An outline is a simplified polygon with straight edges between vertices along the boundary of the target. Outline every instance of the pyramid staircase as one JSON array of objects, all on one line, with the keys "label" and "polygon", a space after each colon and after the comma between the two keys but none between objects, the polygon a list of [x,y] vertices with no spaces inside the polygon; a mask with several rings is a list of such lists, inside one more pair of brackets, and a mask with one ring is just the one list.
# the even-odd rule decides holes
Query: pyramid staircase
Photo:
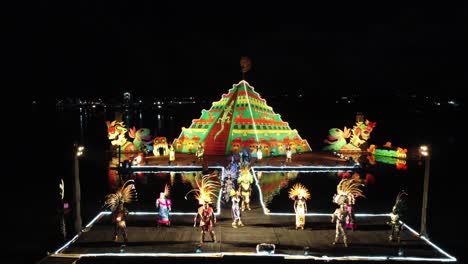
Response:
[{"label": "pyramid staircase", "polygon": [[[226,113],[226,107],[223,112],[218,119],[206,137],[204,142],[205,146],[205,155],[222,155],[226,154],[226,148],[229,138],[229,134],[231,129],[232,117],[234,111],[232,110]],[[237,99],[237,93],[235,93],[230,99],[226,105],[228,106]],[[224,129],[221,124],[222,120],[222,117],[225,112],[226,115],[226,120],[229,120],[229,123],[224,121]],[[220,132],[221,128],[223,130]]]}]

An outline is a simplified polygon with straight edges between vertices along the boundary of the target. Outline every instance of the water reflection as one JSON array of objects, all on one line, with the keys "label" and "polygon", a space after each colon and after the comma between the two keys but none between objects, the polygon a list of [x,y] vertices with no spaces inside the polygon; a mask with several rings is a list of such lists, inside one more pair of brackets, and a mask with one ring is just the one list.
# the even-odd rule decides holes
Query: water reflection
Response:
[{"label": "water reflection", "polygon": [[275,172],[267,173],[257,172],[257,176],[258,182],[260,186],[263,198],[263,202],[267,208],[270,207],[272,201],[275,196],[277,196],[284,187],[288,185],[289,181],[291,181],[295,179],[299,173],[297,172]]},{"label": "water reflection", "polygon": [[[416,195],[417,191],[414,190],[415,182],[419,181],[421,177],[412,177],[409,175],[396,175],[392,173],[386,174],[383,173],[375,175],[368,172],[264,172],[260,174],[257,173],[259,187],[263,197],[263,202],[268,211],[272,213],[293,213],[293,203],[288,196],[288,190],[296,183],[301,183],[310,191],[311,199],[307,201],[308,213],[332,213],[336,206],[332,201],[333,196],[336,192],[337,185],[342,178],[353,178],[358,180],[364,184],[363,191],[364,197],[357,198],[355,208],[356,213],[372,213],[376,214],[389,213],[392,207],[393,197],[403,189],[407,190],[412,188]],[[416,211],[418,210],[418,197],[414,197],[413,205]]]}]

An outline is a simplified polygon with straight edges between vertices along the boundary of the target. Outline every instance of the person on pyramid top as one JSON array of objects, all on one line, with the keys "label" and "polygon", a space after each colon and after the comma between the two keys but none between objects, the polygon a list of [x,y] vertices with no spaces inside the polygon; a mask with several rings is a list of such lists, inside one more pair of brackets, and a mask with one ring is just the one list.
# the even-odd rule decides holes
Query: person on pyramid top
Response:
[{"label": "person on pyramid top", "polygon": [[204,154],[204,148],[203,143],[200,143],[198,146],[197,150],[195,154],[199,161],[202,160],[203,160]]},{"label": "person on pyramid top", "polygon": [[175,150],[172,144],[169,147],[169,164],[170,164],[175,161]]},{"label": "person on pyramid top", "polygon": [[239,152],[240,156],[240,163],[245,163],[249,164],[251,160],[251,154],[248,148],[244,147],[240,153]]},{"label": "person on pyramid top", "polygon": [[290,145],[287,145],[285,149],[286,151],[286,161],[284,162],[288,163],[291,163],[292,161],[292,149]]},{"label": "person on pyramid top", "polygon": [[258,161],[262,160],[263,156],[262,148],[261,145],[257,145],[256,148],[257,161]]}]

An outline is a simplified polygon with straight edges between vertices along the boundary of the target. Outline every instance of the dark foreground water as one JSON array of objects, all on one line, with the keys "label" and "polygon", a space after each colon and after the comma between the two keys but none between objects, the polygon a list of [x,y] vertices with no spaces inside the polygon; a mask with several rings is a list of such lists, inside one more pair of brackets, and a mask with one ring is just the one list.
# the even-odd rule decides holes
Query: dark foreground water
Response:
[{"label": "dark foreground water", "polygon": [[[33,107],[29,115],[22,117],[20,122],[12,123],[10,131],[15,131],[16,126],[21,127],[20,136],[4,138],[7,142],[15,138],[12,150],[13,160],[4,176],[8,208],[5,213],[8,247],[5,259],[18,263],[29,263],[37,261],[60,246],[64,240],[60,233],[58,216],[60,205],[58,184],[62,178],[65,183],[65,201],[71,204],[73,193],[73,143],[83,144],[86,148],[85,156],[80,160],[80,170],[83,224],[88,223],[102,208],[104,196],[112,191],[107,166],[110,156],[110,145],[107,139],[105,120],[115,120],[116,112],[99,109],[82,110],[74,109],[57,110],[54,105],[44,102]],[[320,149],[329,128],[354,125],[356,111],[362,111],[369,120],[378,122],[369,143],[381,145],[390,140],[396,146],[404,147],[414,151],[422,143],[431,143],[431,166],[428,217],[428,232],[431,239],[456,257],[460,257],[464,248],[464,219],[461,214],[464,195],[463,130],[459,128],[461,117],[461,110],[422,108],[423,112],[414,110],[415,106],[398,106],[382,101],[366,107],[315,104],[310,100],[301,100],[291,106],[290,102],[271,100],[268,104],[303,137],[308,140],[313,149]],[[408,160],[406,170],[397,170],[395,165],[380,163],[364,168],[362,178],[368,173],[372,174],[374,181],[365,187],[366,198],[358,198],[356,212],[383,213],[389,211],[399,190],[404,189],[409,193],[410,225],[419,228],[424,164],[414,160]],[[280,173],[264,173],[260,180],[265,202],[272,212],[292,212],[292,204],[287,195],[288,188],[297,181],[309,187],[312,197],[308,204],[310,212],[328,213],[334,208],[331,199],[339,179],[336,173],[293,173],[285,176]],[[170,141],[179,135],[181,126],[188,127],[192,119],[199,117],[202,108],[209,108],[211,105],[193,105],[159,111],[149,109],[131,111],[128,116],[129,126],[150,128],[154,136],[166,136]],[[182,195],[191,189],[190,175],[160,173],[140,175],[136,179],[140,202],[132,206],[136,209],[153,211],[153,201],[166,182],[173,182],[171,189],[175,208],[179,211],[191,210],[194,206],[192,201],[185,200]],[[65,213],[67,232],[65,241],[74,236],[72,211]]]}]

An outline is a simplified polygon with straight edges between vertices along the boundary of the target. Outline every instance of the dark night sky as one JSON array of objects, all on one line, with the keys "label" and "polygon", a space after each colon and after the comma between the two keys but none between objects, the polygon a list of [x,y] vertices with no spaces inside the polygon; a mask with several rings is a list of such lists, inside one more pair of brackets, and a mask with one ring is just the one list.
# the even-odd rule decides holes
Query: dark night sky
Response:
[{"label": "dark night sky", "polygon": [[[413,2],[376,1],[372,4],[348,1],[344,4],[337,1],[308,1],[307,5],[300,6],[290,1],[270,2],[261,6],[239,2],[227,7],[225,1],[219,1],[217,6],[201,6],[203,1],[171,5],[157,0],[109,1],[46,0],[42,1],[6,1],[16,6],[3,8],[6,31],[2,35],[3,52],[2,63],[7,66],[3,70],[3,92],[11,93],[30,106],[31,100],[44,99],[53,100],[69,96],[102,97],[121,98],[122,91],[129,90],[137,97],[209,95],[217,99],[241,78],[239,62],[241,55],[249,56],[253,63],[247,79],[262,96],[300,93],[306,95],[319,95],[313,103],[321,100],[319,96],[358,93],[370,96],[385,96],[389,93],[428,93],[460,98],[467,86],[468,72],[466,56],[467,44],[466,8],[444,1]],[[444,217],[446,209],[456,208],[462,201],[458,195],[465,192],[463,184],[451,184],[465,174],[460,166],[451,166],[463,162],[459,147],[465,139],[459,128],[461,114],[452,114],[442,119],[430,117],[434,122],[426,135],[418,135],[417,141],[428,138],[440,143],[439,160],[433,162],[432,168],[444,168],[440,178],[430,185],[449,195],[443,199],[450,202],[437,201],[440,222],[451,243],[465,250],[465,242],[460,234],[461,218],[455,215]],[[67,137],[68,131],[56,130],[64,126],[54,118],[35,118],[31,126],[29,114],[19,119],[15,108],[3,114],[13,122],[3,121],[9,132],[4,141],[14,153],[8,157],[25,156],[8,160],[12,171],[5,174],[16,177],[26,173],[30,178],[42,183],[42,176],[47,175],[45,164],[56,155],[55,149],[36,144],[51,136]],[[30,183],[21,188],[7,188],[7,196],[25,200],[17,208],[24,216],[22,222],[10,217],[17,225],[29,220],[30,212],[22,209],[31,202],[31,192],[20,195],[16,192],[34,189],[32,193],[40,193],[36,185]],[[29,170],[17,171],[18,167],[24,166],[24,158],[37,159],[37,171],[31,174]],[[17,229],[25,232],[39,230],[28,222]],[[30,152],[33,143],[35,148],[41,148],[41,154],[23,155]],[[400,119],[389,107],[391,118]],[[60,141],[52,140],[49,145],[61,145]],[[2,102],[14,102],[5,96]],[[449,170],[445,172],[444,164],[450,164]],[[319,132],[314,132],[314,137],[320,138]],[[317,117],[327,120],[326,114]],[[451,209],[452,215],[459,212]]]},{"label": "dark night sky", "polygon": [[241,79],[239,60],[243,54],[252,58],[253,65],[247,79],[263,95],[290,93],[315,94],[357,92],[380,96],[390,89],[394,91],[426,91],[434,88],[437,94],[450,95],[459,94],[466,85],[466,26],[464,19],[466,9],[439,3],[431,6],[427,3],[401,6],[382,3],[373,5],[350,3],[343,5],[336,2],[311,6],[255,6],[240,3],[234,8],[219,6],[201,7],[198,2],[191,5],[164,6],[156,1],[108,1],[45,1],[18,8],[11,20],[11,48],[7,54],[9,69],[7,76],[13,79],[16,92],[31,86],[34,90],[33,95],[51,98],[66,96],[120,96],[121,92],[128,89],[141,96],[173,95],[219,95]]}]

